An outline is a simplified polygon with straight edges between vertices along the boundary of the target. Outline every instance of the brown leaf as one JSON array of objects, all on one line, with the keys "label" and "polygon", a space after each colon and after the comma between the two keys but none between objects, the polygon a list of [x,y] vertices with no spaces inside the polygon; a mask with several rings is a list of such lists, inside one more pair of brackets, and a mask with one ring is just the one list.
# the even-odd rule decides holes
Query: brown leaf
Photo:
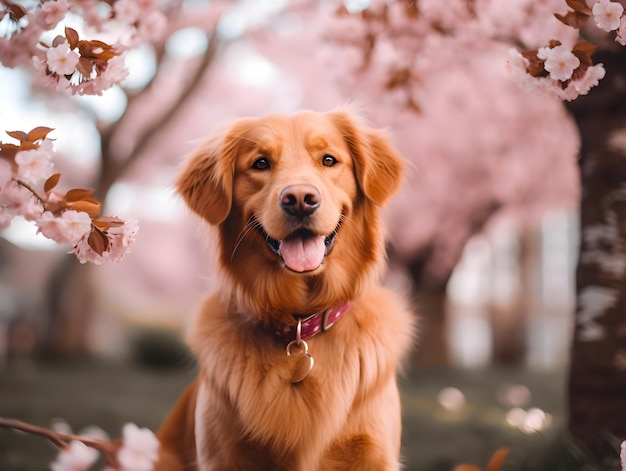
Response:
[{"label": "brown leaf", "polygon": [[125,223],[123,220],[116,217],[108,216],[104,216],[97,218],[92,221],[99,229],[105,231],[112,227],[119,227],[124,225]]},{"label": "brown leaf", "polygon": [[548,47],[550,48],[554,48],[561,45],[562,44],[559,40],[555,39],[552,39],[548,41]]},{"label": "brown leaf", "polygon": [[12,161],[17,153],[18,152],[20,151],[20,147],[13,144],[8,144],[0,143],[0,157],[2,157],[8,159]]},{"label": "brown leaf", "polygon": [[9,5],[7,9],[9,13],[10,18],[14,21],[18,21],[22,18],[27,15],[27,10],[23,7],[17,4],[11,3]]},{"label": "brown leaf", "polygon": [[540,77],[547,76],[548,74],[544,67],[545,61],[537,57],[537,50],[533,50],[531,51],[522,51],[521,53],[523,57],[529,61],[529,66],[527,67],[527,71],[531,76],[536,77]]},{"label": "brown leaf", "polygon": [[54,130],[54,128],[50,128],[41,126],[33,129],[29,132],[27,137],[30,142],[36,142],[36,141],[45,139],[50,132]]},{"label": "brown leaf", "polygon": [[80,41],[79,46],[79,51],[82,57],[86,57],[92,60],[101,60],[106,61],[119,54],[114,50],[112,46],[104,42],[96,40],[91,40],[89,41]]},{"label": "brown leaf", "polygon": [[575,53],[580,52],[589,55],[593,53],[597,48],[595,45],[585,41],[580,41],[573,47],[572,52]]},{"label": "brown leaf", "polygon": [[65,37],[61,35],[56,35],[52,42],[52,47],[56,47],[62,44],[66,41],[66,39]]},{"label": "brown leaf", "polygon": [[394,72],[385,85],[388,90],[391,90],[397,87],[405,85],[410,81],[411,77],[411,71],[407,68],[403,68]]},{"label": "brown leaf", "polygon": [[24,142],[28,140],[28,136],[25,132],[21,131],[6,131],[6,134],[20,141],[20,142]]},{"label": "brown leaf", "polygon": [[91,232],[88,238],[88,244],[98,255],[102,255],[109,247],[109,241],[106,235],[97,228],[93,227]]},{"label": "brown leaf", "polygon": [[29,150],[38,149],[39,147],[39,145],[33,142],[27,141],[24,142],[20,144],[20,150]]},{"label": "brown leaf", "polygon": [[510,448],[500,448],[495,452],[487,465],[485,471],[498,471],[500,470],[505,459],[510,452]]},{"label": "brown leaf", "polygon": [[94,190],[90,189],[72,189],[67,192],[65,196],[66,201],[72,202],[85,199],[89,197],[93,194]]},{"label": "brown leaf", "polygon": [[60,179],[61,175],[60,173],[55,173],[47,179],[44,185],[44,190],[46,193],[50,191],[54,188],[55,188],[58,183]]},{"label": "brown leaf", "polygon": [[569,12],[565,15],[561,15],[557,13],[554,14],[555,17],[564,24],[573,28],[578,29],[582,28],[590,17],[590,15],[585,14],[577,12]]},{"label": "brown leaf", "polygon": [[567,5],[575,11],[577,12],[581,12],[582,13],[587,12],[591,13],[591,11],[588,6],[586,2],[583,0],[566,0]]},{"label": "brown leaf", "polygon": [[71,49],[73,49],[77,47],[79,40],[79,36],[77,32],[73,29],[69,27],[65,27],[65,35],[67,39]]},{"label": "brown leaf", "polygon": [[596,48],[595,46],[587,42],[581,41],[575,45],[572,51],[575,56],[579,59],[580,63],[579,67],[573,72],[572,77],[574,79],[578,79],[582,77],[589,67],[593,66],[593,61],[590,55]]},{"label": "brown leaf", "polygon": [[77,65],[76,68],[83,76],[87,78],[91,77],[93,66],[92,62],[88,59],[82,56],[81,56]]},{"label": "brown leaf", "polygon": [[419,7],[417,3],[417,0],[410,0],[406,2],[405,7],[405,13],[407,17],[412,18],[417,18],[420,16],[420,12]]},{"label": "brown leaf", "polygon": [[71,209],[77,211],[81,211],[85,212],[91,216],[97,215],[100,211],[101,204],[99,202],[80,200],[81,201],[70,202],[66,203],[66,206]]}]

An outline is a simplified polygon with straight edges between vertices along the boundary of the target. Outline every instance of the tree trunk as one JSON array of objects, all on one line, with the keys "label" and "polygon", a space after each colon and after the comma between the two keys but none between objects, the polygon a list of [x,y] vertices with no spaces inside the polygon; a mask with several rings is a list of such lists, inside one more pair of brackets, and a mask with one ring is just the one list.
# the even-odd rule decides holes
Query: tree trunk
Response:
[{"label": "tree trunk", "polygon": [[48,303],[46,321],[40,352],[48,358],[53,357],[64,357],[76,355],[82,355],[90,353],[87,334],[89,325],[92,320],[95,297],[91,283],[90,266],[86,264],[80,264],[74,256],[68,254],[61,261],[54,271],[49,281],[47,289],[47,297]]},{"label": "tree trunk", "polygon": [[577,123],[581,137],[580,163],[582,196],[581,207],[581,241],[576,279],[577,293],[574,334],[572,342],[569,387],[569,431],[590,452],[605,452],[616,445],[615,439],[626,439],[626,204],[626,75],[626,51],[622,48],[617,51],[602,51],[594,55],[594,61],[605,65],[607,71],[606,78],[588,95],[573,102],[569,108]]}]

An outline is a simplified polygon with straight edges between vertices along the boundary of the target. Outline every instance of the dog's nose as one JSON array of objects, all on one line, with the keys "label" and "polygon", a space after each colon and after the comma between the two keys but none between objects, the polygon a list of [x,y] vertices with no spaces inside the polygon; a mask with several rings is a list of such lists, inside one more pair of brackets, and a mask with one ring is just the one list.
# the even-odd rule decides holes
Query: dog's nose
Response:
[{"label": "dog's nose", "polygon": [[320,205],[321,201],[321,196],[316,187],[308,184],[296,184],[285,187],[281,192],[279,196],[279,203],[281,208],[287,213],[300,218],[311,215]]}]

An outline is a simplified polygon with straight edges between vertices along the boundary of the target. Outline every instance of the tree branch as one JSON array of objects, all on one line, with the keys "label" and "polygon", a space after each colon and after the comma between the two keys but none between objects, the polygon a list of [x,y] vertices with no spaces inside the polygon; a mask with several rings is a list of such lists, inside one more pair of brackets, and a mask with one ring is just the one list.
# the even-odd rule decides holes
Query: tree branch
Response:
[{"label": "tree branch", "polygon": [[209,37],[209,42],[195,73],[171,107],[164,112],[162,118],[144,131],[127,157],[116,165],[111,157],[111,144],[124,119],[119,120],[107,133],[103,134],[101,143],[103,164],[100,179],[97,186],[99,195],[104,196],[110,187],[138,158],[154,136],[173,119],[177,111],[182,108],[193,94],[199,87],[205,74],[214,58],[219,44],[215,27]]},{"label": "tree branch", "polygon": [[0,427],[16,430],[39,436],[46,438],[55,446],[61,450],[65,450],[72,441],[78,441],[89,447],[97,450],[104,454],[109,465],[117,466],[117,460],[116,455],[118,446],[111,442],[103,440],[85,437],[73,434],[60,433],[49,429],[30,424],[14,419],[4,418],[0,417]]}]

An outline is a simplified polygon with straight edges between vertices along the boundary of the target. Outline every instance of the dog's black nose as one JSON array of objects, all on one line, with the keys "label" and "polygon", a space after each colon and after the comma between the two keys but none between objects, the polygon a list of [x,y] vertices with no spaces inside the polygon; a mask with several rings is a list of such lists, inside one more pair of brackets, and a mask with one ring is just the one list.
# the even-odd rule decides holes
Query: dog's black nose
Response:
[{"label": "dog's black nose", "polygon": [[311,215],[320,205],[321,201],[321,196],[318,190],[314,186],[307,184],[295,184],[285,187],[281,192],[279,198],[279,203],[281,208],[290,215],[295,216],[300,218]]}]

